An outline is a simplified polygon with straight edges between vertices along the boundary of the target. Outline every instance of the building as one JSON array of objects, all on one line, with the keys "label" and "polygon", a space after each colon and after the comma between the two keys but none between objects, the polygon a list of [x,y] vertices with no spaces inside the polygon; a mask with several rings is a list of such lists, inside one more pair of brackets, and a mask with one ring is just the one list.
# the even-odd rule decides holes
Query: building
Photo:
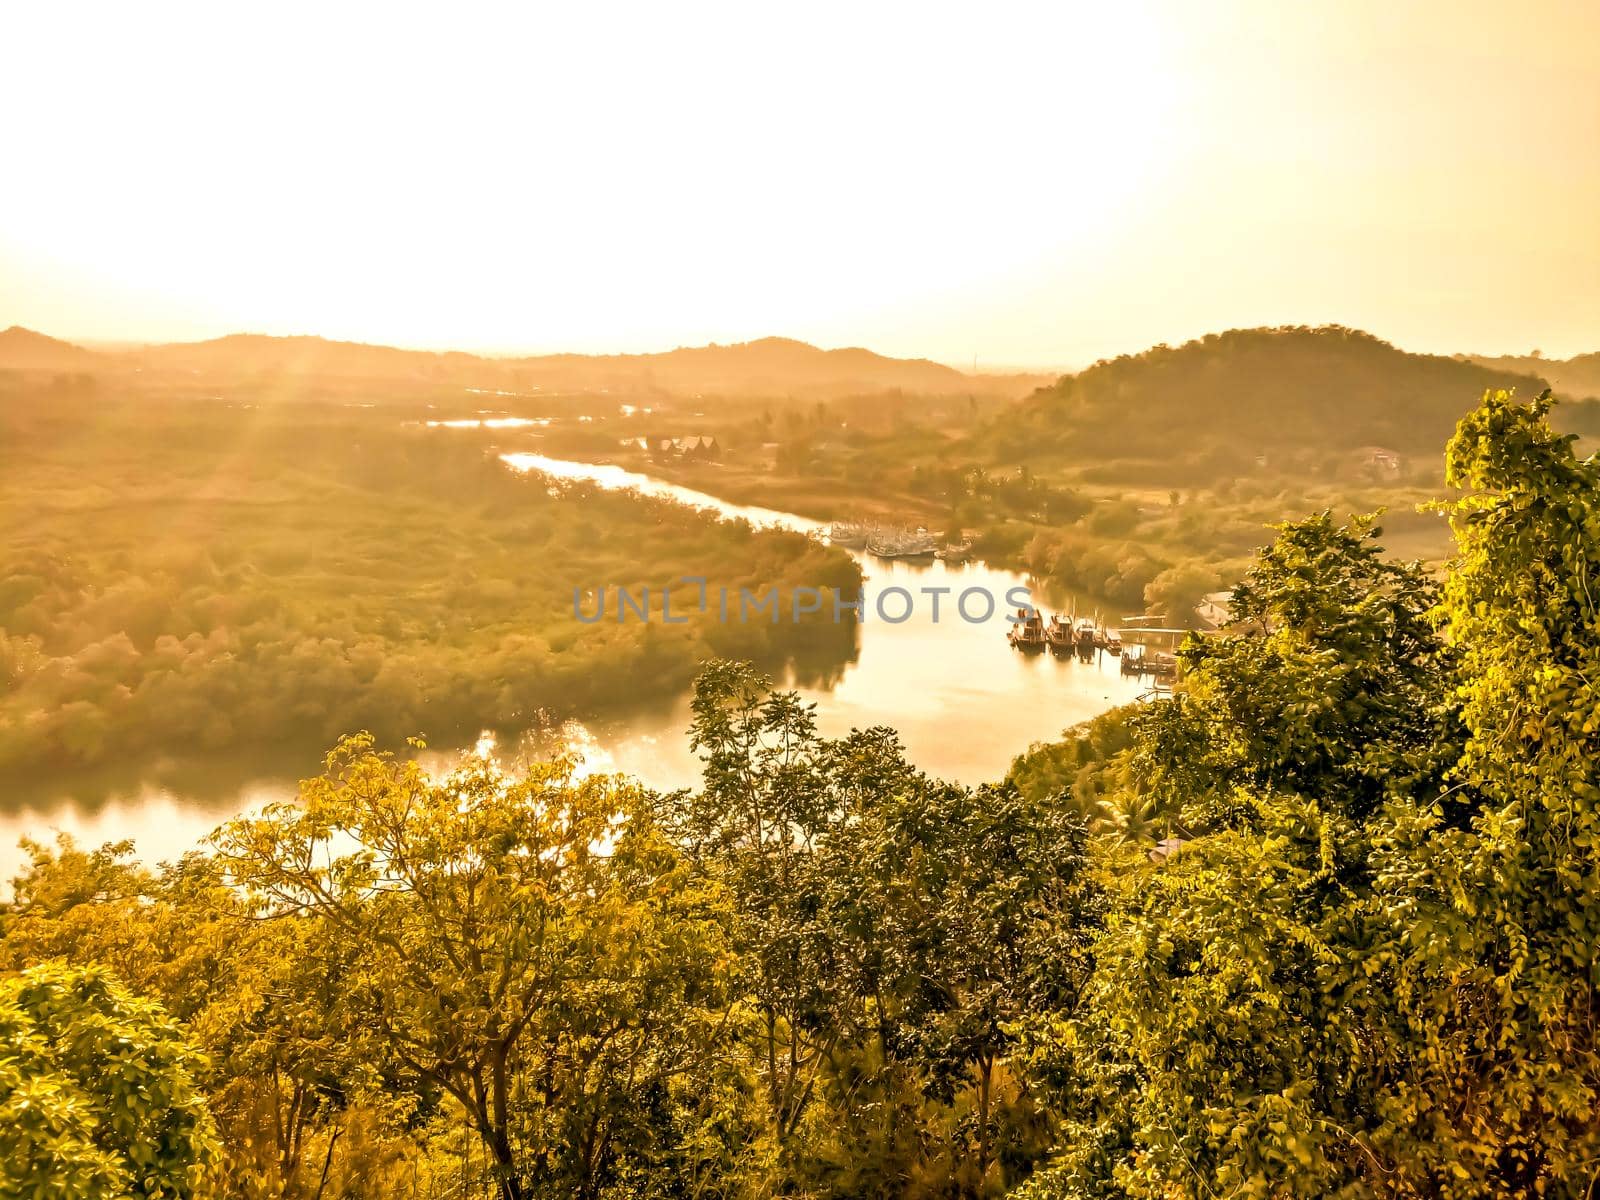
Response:
[{"label": "building", "polygon": [[1393,451],[1380,447],[1366,447],[1357,452],[1357,461],[1362,470],[1375,480],[1384,481],[1393,481],[1400,477],[1403,465],[1401,457]]},{"label": "building", "polygon": [[674,453],[679,457],[686,459],[714,459],[720,455],[720,447],[714,436],[702,435],[677,439],[673,444]]},{"label": "building", "polygon": [[1231,609],[1231,591],[1224,590],[1205,594],[1195,609],[1196,616],[1210,629],[1221,629],[1233,623]]}]

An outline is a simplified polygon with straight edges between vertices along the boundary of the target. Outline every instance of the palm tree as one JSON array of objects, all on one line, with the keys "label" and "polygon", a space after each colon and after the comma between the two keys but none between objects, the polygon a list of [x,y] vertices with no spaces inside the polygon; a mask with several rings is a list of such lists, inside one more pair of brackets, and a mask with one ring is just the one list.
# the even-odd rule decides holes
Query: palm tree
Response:
[{"label": "palm tree", "polygon": [[1123,789],[1099,802],[1095,829],[1124,843],[1154,842],[1165,832],[1166,820],[1153,796],[1140,794],[1130,789]]}]

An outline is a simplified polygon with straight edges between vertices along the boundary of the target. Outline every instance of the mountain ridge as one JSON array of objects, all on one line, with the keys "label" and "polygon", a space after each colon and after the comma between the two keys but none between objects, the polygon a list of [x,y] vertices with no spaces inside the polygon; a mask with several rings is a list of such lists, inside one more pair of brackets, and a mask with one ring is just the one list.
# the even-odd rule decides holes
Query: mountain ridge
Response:
[{"label": "mountain ridge", "polygon": [[930,360],[893,358],[861,347],[823,348],[796,339],[772,336],[741,343],[712,344],[645,353],[491,356],[459,351],[418,350],[309,335],[277,335],[243,332],[192,342],[157,343],[127,349],[92,350],[14,326],[0,343],[0,368],[43,369],[68,367],[184,373],[390,379],[435,382],[457,381],[544,391],[623,390],[681,393],[748,393],[841,395],[877,391],[904,391],[947,395],[974,391],[1022,393],[1046,375],[973,376]]}]

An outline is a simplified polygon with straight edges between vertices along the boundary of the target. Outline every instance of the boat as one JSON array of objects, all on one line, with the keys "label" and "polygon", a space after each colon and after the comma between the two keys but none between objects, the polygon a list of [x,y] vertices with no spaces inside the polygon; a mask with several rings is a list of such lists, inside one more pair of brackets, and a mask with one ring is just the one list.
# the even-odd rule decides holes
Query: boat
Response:
[{"label": "boat", "polygon": [[1073,640],[1078,652],[1085,657],[1090,656],[1096,647],[1097,637],[1097,628],[1095,623],[1092,619],[1085,617],[1076,620],[1073,625]]},{"label": "boat", "polygon": [[1028,653],[1036,653],[1044,650],[1048,644],[1046,630],[1041,616],[1037,609],[1019,608],[1007,636],[1009,643],[1014,647]]},{"label": "boat", "polygon": [[972,547],[970,542],[962,541],[955,543],[948,543],[938,552],[938,556],[948,563],[964,563],[970,555]]},{"label": "boat", "polygon": [[1122,636],[1119,629],[1108,627],[1103,630],[1102,639],[1102,646],[1110,654],[1119,655],[1123,653],[1124,646]]},{"label": "boat", "polygon": [[1064,619],[1058,614],[1053,614],[1045,630],[1046,640],[1052,652],[1059,655],[1072,654],[1075,644],[1071,619]]},{"label": "boat", "polygon": [[828,536],[830,544],[848,549],[860,549],[866,546],[870,532],[869,526],[856,522],[834,522],[830,528]]},{"label": "boat", "polygon": [[866,539],[867,552],[877,557],[887,559],[933,559],[938,547],[934,538],[924,530],[912,531],[902,530],[874,530]]}]

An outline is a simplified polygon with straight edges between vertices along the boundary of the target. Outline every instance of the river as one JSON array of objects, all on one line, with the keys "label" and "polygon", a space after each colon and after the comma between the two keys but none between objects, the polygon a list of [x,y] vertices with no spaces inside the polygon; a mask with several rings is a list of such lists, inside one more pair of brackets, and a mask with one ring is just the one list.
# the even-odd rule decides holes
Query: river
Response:
[{"label": "river", "polygon": [[[911,563],[855,553],[866,577],[867,615],[859,626],[859,656],[824,686],[795,688],[816,704],[820,730],[834,736],[855,728],[887,723],[899,731],[911,760],[932,774],[970,784],[997,779],[1031,742],[1056,738],[1063,729],[1137,697],[1143,686],[1137,678],[1121,675],[1117,658],[1099,653],[1090,661],[1018,654],[1007,646],[1005,596],[1029,583],[1020,575],[981,564]],[[241,811],[293,795],[294,783],[265,766],[257,779],[209,778],[204,770],[153,771],[135,786],[119,786],[88,804],[69,793],[0,810],[0,880],[8,880],[24,857],[15,845],[22,835],[49,841],[57,829],[72,833],[83,845],[131,837],[142,859],[160,862],[180,855],[220,822]],[[663,790],[695,784],[699,765],[687,745],[688,696],[629,717],[569,725],[572,744],[592,770],[621,770]],[[753,523],[822,534],[824,523],[763,507],[740,505],[613,465],[585,463],[524,453],[503,456],[511,467],[665,498]],[[913,594],[909,617],[899,622],[877,619],[871,599],[896,586]],[[975,587],[996,598],[993,615],[975,624],[954,610],[957,595]],[[937,608],[924,589],[947,588]],[[885,609],[894,618],[907,606],[897,599]],[[974,600],[967,613],[981,616],[985,606]]]}]

